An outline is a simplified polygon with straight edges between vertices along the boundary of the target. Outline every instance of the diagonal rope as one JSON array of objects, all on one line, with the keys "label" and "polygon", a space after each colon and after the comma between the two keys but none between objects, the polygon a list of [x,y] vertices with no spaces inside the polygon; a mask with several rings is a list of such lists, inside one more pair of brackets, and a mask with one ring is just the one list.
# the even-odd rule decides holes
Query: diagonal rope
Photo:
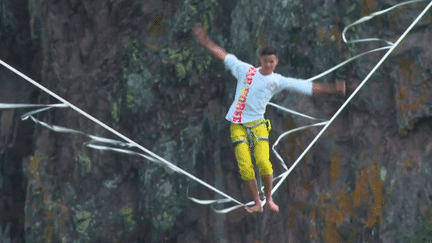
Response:
[{"label": "diagonal rope", "polygon": [[[62,98],[21,73],[1,60],[1,64],[52,96],[63,102],[63,104],[47,105],[6,104],[0,104],[0,109],[21,108],[45,107],[25,114],[21,117],[24,120],[30,117],[33,121],[47,128],[57,132],[78,133],[89,137],[97,142],[106,143],[118,146],[137,147],[152,156],[149,156],[129,150],[100,145],[96,145],[91,143],[85,143],[84,145],[91,148],[101,150],[105,150],[140,156],[156,163],[162,164],[177,172],[185,175],[225,197],[225,199],[211,200],[201,200],[193,198],[188,195],[189,199],[199,204],[210,205],[221,203],[236,202],[238,205],[225,209],[219,210],[212,208],[218,213],[227,213],[238,208],[253,204],[253,202],[243,204],[208,184],[162,158],[131,140],[73,105]],[[346,27],[343,32],[343,38],[345,43],[354,43],[378,40],[383,41],[390,45],[385,47],[375,49],[355,56],[316,76],[306,80],[310,82],[323,76],[356,59],[364,55],[374,52],[389,49],[386,54],[346,101],[330,120],[290,130],[280,135],[272,148],[273,151],[281,162],[286,171],[274,179],[281,179],[275,186],[272,191],[272,195],[283,182],[308,151],[335,119],[361,88],[413,27],[427,11],[431,7],[432,1],[423,11],[399,39],[395,44],[381,39],[373,38],[359,40],[347,41],[345,35],[348,28],[371,19],[376,16],[391,10],[397,7],[411,3],[425,1],[423,0],[417,0],[402,3],[381,11],[372,14],[361,19]],[[40,121],[33,117],[34,114],[53,108],[54,107],[70,107],[129,143],[119,141],[95,136],[91,135],[75,130],[47,124]],[[277,153],[275,149],[282,137],[294,132],[314,126],[325,126],[288,170],[281,156]],[[322,120],[299,113],[270,102],[269,104],[277,108],[293,114],[314,120]],[[266,204],[264,199],[263,204]]]},{"label": "diagonal rope", "polygon": [[294,132],[295,132],[307,129],[308,128],[316,126],[323,126],[327,124],[329,122],[327,121],[323,121],[325,122],[317,123],[297,128],[287,131],[280,135],[273,145],[272,148],[273,151],[277,157],[281,162],[281,163],[284,168],[284,169],[288,170],[288,169],[284,161],[280,155],[279,152],[278,154],[275,148],[279,143],[282,138]]},{"label": "diagonal rope", "polygon": [[221,191],[202,180],[166,160],[135,142],[107,125],[80,109],[61,97],[43,86],[20,72],[11,66],[4,62],[5,61],[0,60],[0,64],[4,66],[37,87],[60,101],[69,107],[73,109],[104,128],[114,134],[131,144],[145,152],[158,160],[165,165],[171,168],[177,172],[181,173],[203,185],[223,196],[230,199],[234,202],[238,203],[240,205],[244,205],[244,204],[233,198]]},{"label": "diagonal rope", "polygon": [[[357,21],[345,27],[342,34],[345,43],[355,43],[378,40],[383,41],[389,45],[387,46],[378,48],[359,54],[313,77],[306,80],[307,82],[311,82],[328,74],[348,63],[365,55],[375,52],[386,50],[388,49],[387,53],[351,95],[329,121],[326,121],[290,130],[280,135],[272,147],[272,150],[280,161],[282,166],[287,170],[277,177],[274,178],[274,180],[280,179],[273,189],[272,194],[277,190],[290,173],[310,149],[313,145],[324,132],[350,101],[377,69],[396,47],[405,37],[406,35],[427,11],[431,7],[428,5],[407,30],[403,33],[395,44],[391,42],[375,38],[361,39],[348,41],[346,38],[346,31],[353,26],[368,21],[374,17],[387,12],[397,7],[408,4],[426,1],[424,0],[415,0],[398,4],[389,8],[364,17]],[[283,159],[277,152],[275,148],[282,138],[294,132],[306,129],[314,126],[324,126],[320,132],[303,152],[298,159],[294,162],[292,166],[288,169]],[[323,120],[321,119],[315,118],[289,109],[270,102],[268,104],[289,113],[314,120]],[[227,199],[220,199],[218,200],[208,200],[207,203],[211,202],[211,204],[226,203]],[[240,206],[236,206],[223,210],[214,210],[217,212],[226,213],[238,208]],[[250,202],[246,205],[250,205],[254,202]],[[188,197],[192,200],[198,200]],[[265,205],[265,199],[262,204]]]},{"label": "diagonal rope", "polygon": [[321,136],[342,111],[353,98],[365,84],[369,79],[387,58],[391,53],[400,43],[417,23],[424,15],[429,9],[432,5],[432,0],[427,6],[414,21],[399,38],[392,46],[365,78],[361,83],[344,103],[327,123],[318,134],[290,168],[289,170],[283,173],[284,175],[280,181],[276,184],[272,191],[272,195],[276,191],[281,184],[287,177],[294,168],[306,154],[315,143]]}]

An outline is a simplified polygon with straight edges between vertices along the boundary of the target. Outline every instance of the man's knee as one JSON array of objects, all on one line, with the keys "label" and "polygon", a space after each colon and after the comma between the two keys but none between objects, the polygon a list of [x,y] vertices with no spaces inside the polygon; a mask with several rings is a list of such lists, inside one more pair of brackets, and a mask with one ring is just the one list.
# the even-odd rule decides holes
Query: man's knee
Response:
[{"label": "man's knee", "polygon": [[272,165],[269,159],[263,158],[261,159],[256,159],[256,161],[258,168],[260,172],[260,175],[269,175],[273,173]]},{"label": "man's knee", "polygon": [[240,173],[242,180],[251,180],[255,178],[255,173],[252,167],[252,169],[245,169],[240,168]]},{"label": "man's knee", "polygon": [[269,158],[269,144],[268,140],[262,140],[258,142],[256,147],[255,148],[255,159],[261,175],[268,175],[273,173],[272,165]]},{"label": "man's knee", "polygon": [[267,175],[273,174],[273,172],[272,165],[270,161],[267,161],[267,162],[260,164],[262,165],[257,167],[259,167],[260,175],[264,176]]}]

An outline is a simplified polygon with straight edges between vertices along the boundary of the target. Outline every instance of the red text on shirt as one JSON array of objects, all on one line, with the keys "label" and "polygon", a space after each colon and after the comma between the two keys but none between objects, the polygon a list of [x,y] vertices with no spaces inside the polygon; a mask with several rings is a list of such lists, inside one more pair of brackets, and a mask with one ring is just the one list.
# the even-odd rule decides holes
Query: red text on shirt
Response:
[{"label": "red text on shirt", "polygon": [[233,121],[239,123],[241,123],[242,119],[242,113],[245,108],[245,104],[249,93],[249,88],[243,88],[239,97],[238,100],[234,113],[234,116]]}]

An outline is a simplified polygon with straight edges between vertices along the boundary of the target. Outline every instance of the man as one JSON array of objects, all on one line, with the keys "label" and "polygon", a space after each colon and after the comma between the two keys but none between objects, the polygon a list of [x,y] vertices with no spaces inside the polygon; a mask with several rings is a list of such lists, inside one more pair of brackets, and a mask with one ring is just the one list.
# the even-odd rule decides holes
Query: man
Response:
[{"label": "man", "polygon": [[273,174],[272,165],[269,159],[269,144],[268,140],[269,132],[271,128],[269,120],[264,119],[265,108],[273,95],[284,89],[292,90],[298,92],[308,95],[317,94],[333,94],[345,96],[345,82],[340,82],[335,84],[323,84],[307,82],[300,80],[286,77],[273,73],[278,63],[277,50],[270,46],[262,49],[259,59],[262,67],[256,68],[251,65],[238,60],[234,55],[228,53],[223,49],[212,41],[207,35],[206,29],[200,25],[196,25],[193,30],[194,35],[199,43],[216,58],[223,61],[238,81],[236,90],[235,99],[228,112],[226,119],[231,122],[231,136],[241,176],[245,183],[249,192],[252,196],[255,203],[254,206],[245,208],[248,213],[263,212],[262,202],[259,197],[258,188],[251,158],[251,150],[253,150],[256,161],[264,187],[264,193],[269,207],[271,211],[279,212],[279,206],[273,201],[271,193],[272,189]]}]

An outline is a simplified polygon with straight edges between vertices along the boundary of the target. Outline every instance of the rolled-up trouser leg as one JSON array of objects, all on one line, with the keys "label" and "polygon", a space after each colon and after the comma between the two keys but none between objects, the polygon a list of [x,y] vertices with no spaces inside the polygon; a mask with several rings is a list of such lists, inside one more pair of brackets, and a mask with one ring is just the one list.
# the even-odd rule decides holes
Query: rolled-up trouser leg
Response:
[{"label": "rolled-up trouser leg", "polygon": [[256,143],[255,141],[254,152],[255,160],[259,169],[261,175],[269,175],[273,173],[272,165],[270,161],[269,150],[269,144],[268,139],[269,133],[265,124],[263,124],[253,129],[253,131],[257,139]]},{"label": "rolled-up trouser leg", "polygon": [[252,162],[250,150],[249,145],[247,141],[247,133],[246,129],[242,125],[236,124],[231,124],[230,131],[231,129],[231,140],[233,141],[234,147],[235,156],[237,160],[242,180],[251,180],[255,178],[255,174]]}]

